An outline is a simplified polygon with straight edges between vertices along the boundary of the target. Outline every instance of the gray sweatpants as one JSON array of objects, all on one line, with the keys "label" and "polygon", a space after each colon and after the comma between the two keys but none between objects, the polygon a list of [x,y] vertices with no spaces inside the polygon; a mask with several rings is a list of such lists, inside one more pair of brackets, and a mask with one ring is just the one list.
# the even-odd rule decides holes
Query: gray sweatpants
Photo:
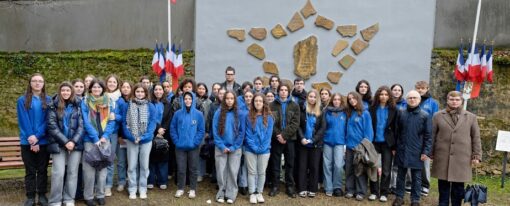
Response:
[{"label": "gray sweatpants", "polygon": [[215,162],[217,174],[217,181],[219,188],[219,190],[216,196],[216,199],[222,199],[226,198],[235,201],[238,191],[237,178],[240,166],[240,162],[242,153],[242,149],[238,149],[227,154],[224,153],[215,147]]},{"label": "gray sweatpants", "polygon": [[[90,200],[94,199],[94,193],[96,198],[105,198],[105,188],[107,172],[107,167],[100,170],[97,170],[93,167],[88,164],[85,160],[85,158],[82,158],[83,183],[84,185],[83,195],[85,200]],[[98,147],[94,144],[89,142],[84,143],[85,148],[85,152],[90,150],[94,147]]]},{"label": "gray sweatpants", "polygon": [[[60,153],[56,154],[52,154],[52,158],[53,162],[52,166],[51,185],[49,201],[49,205],[61,205],[62,202],[67,203],[74,203],[75,196],[78,178],[78,170],[82,155],[82,151],[75,151],[69,152],[63,149],[61,149]],[[68,175],[66,177],[64,183],[64,175]]]}]

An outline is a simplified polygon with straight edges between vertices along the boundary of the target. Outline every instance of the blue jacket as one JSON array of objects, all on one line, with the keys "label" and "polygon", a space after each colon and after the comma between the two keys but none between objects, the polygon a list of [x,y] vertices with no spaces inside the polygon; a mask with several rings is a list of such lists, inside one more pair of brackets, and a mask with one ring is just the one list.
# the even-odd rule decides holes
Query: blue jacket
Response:
[{"label": "blue jacket", "polygon": [[372,142],[374,137],[374,134],[372,126],[372,120],[370,115],[367,110],[363,110],[362,114],[360,115],[354,110],[347,122],[347,127],[346,144],[347,148],[352,149],[356,147],[365,138]]},{"label": "blue jacket", "polygon": [[436,100],[431,97],[424,99],[422,96],[422,100],[420,103],[420,107],[423,111],[427,113],[430,118],[432,118],[435,113],[439,111],[439,106]]},{"label": "blue jacket", "polygon": [[[24,105],[25,99],[25,95],[22,96],[17,99],[17,106],[18,124],[20,131],[20,145],[30,145],[27,138],[34,134],[38,141],[38,145],[44,145],[48,144],[46,135],[47,119],[46,121],[48,109],[43,110],[41,98],[33,95],[30,108],[26,110]],[[47,103],[51,102],[51,98],[49,96],[45,96]]]},{"label": "blue jacket", "polygon": [[396,102],[396,108],[399,110],[405,110],[407,107],[407,103],[405,99],[403,98],[401,99],[400,100]]},{"label": "blue jacket", "polygon": [[323,136],[323,142],[327,145],[333,147],[339,145],[345,145],[346,141],[346,136],[347,116],[345,112],[340,108],[336,108],[328,106],[323,110],[322,119],[322,124],[321,128],[318,133],[318,136]]},{"label": "blue jacket", "polygon": [[237,117],[237,125],[235,122],[234,112],[231,110],[226,113],[225,126],[223,135],[219,135],[219,124],[221,111],[220,107],[215,113],[213,119],[213,124],[212,128],[213,132],[214,142],[217,148],[222,151],[226,148],[233,152],[238,149],[242,146],[245,134],[245,127],[246,113],[240,110],[237,111],[238,116]]},{"label": "blue jacket", "polygon": [[[148,104],[147,102],[149,115],[148,120],[149,121],[145,132],[140,138],[139,144],[144,144],[152,141],[156,127],[157,120],[155,119],[156,117],[156,110],[153,104],[149,102]],[[126,102],[122,109],[122,121],[123,133],[126,139],[134,143],[135,142],[135,138],[128,127],[127,126],[127,114],[129,107],[129,102]]]},{"label": "blue jacket", "polygon": [[[83,99],[81,104],[81,108],[83,117],[84,127],[86,133],[84,136],[84,142],[89,142],[94,143],[98,142],[100,138],[98,130],[91,124],[92,119],[91,121],[89,118],[89,107],[87,106],[86,99]],[[116,130],[116,124],[115,120],[109,120],[105,129],[102,136],[103,137],[108,140],[110,140],[110,135],[114,133]]]},{"label": "blue jacket", "polygon": [[271,144],[272,133],[274,121],[273,117],[270,114],[267,118],[267,128],[263,123],[263,116],[259,114],[256,118],[256,122],[254,127],[248,115],[246,115],[246,130],[245,147],[246,151],[256,154],[266,154],[270,152]]},{"label": "blue jacket", "polygon": [[188,112],[183,100],[181,102],[181,109],[175,112],[172,119],[170,126],[170,134],[171,138],[175,145],[176,149],[183,150],[192,150],[198,148],[204,137],[205,131],[205,123],[203,115],[196,107],[196,98],[194,94],[192,94],[192,104]]},{"label": "blue jacket", "polygon": [[155,114],[155,118],[157,122],[158,125],[161,124],[163,117],[164,108],[164,104],[161,102],[153,103],[155,102],[151,103],[155,108],[156,113]]},{"label": "blue jacket", "polygon": [[77,99],[73,102],[68,104],[64,110],[64,115],[60,118],[57,112],[59,97],[56,95],[51,102],[48,103],[48,109],[49,107],[47,122],[48,140],[49,144],[56,144],[60,147],[66,149],[64,145],[71,141],[75,144],[75,150],[82,151],[83,149],[83,136],[84,132],[83,125],[83,120],[81,110],[81,100]]},{"label": "blue jacket", "polygon": [[402,167],[409,168],[419,169],[423,168],[423,161],[420,160],[421,155],[424,154],[430,156],[432,141],[431,135],[432,131],[431,127],[432,125],[430,116],[418,107],[414,110],[408,111],[407,109],[399,112],[397,119],[397,128],[396,133],[397,141],[396,148],[397,146],[395,160],[397,165]]},{"label": "blue jacket", "polygon": [[249,107],[249,105],[246,105],[246,103],[244,98],[245,97],[241,95],[237,97],[237,103],[238,109],[246,112],[250,109],[248,109]]}]

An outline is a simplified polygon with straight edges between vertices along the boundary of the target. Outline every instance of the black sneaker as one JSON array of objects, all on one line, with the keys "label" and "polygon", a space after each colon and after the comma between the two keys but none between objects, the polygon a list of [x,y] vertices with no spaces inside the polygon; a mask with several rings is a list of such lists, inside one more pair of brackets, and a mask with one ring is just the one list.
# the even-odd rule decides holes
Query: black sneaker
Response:
[{"label": "black sneaker", "polygon": [[38,203],[42,206],[47,206],[48,204],[48,200],[46,196],[44,195],[46,194],[39,194],[38,197]]},{"label": "black sneaker", "polygon": [[288,187],[286,191],[286,194],[289,196],[287,197],[296,198],[297,196],[297,195],[295,191],[294,187],[290,186],[292,187]]},{"label": "black sneaker", "polygon": [[338,197],[340,197],[344,195],[344,193],[341,189],[337,188],[338,189],[334,189],[333,192],[333,196]]},{"label": "black sneaker", "polygon": [[273,197],[277,195],[279,192],[277,187],[273,187],[273,189],[272,187],[269,193],[269,196]]},{"label": "black sneaker", "polygon": [[247,195],[248,193],[248,188],[246,187],[240,187],[239,189],[239,193],[242,195]]},{"label": "black sneaker", "polygon": [[99,205],[105,205],[105,199],[103,198],[98,198],[97,201]]},{"label": "black sneaker", "polygon": [[90,199],[92,200],[85,200],[85,204],[88,206],[96,206],[96,202],[95,204],[94,200]]},{"label": "black sneaker", "polygon": [[33,198],[28,198],[24,203],[23,205],[26,206],[31,206],[35,205],[35,199]]}]

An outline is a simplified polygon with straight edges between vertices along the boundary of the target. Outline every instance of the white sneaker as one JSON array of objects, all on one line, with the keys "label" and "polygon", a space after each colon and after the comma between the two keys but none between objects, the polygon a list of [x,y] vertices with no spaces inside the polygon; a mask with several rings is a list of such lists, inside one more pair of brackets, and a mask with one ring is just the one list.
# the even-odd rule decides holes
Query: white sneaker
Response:
[{"label": "white sneaker", "polygon": [[65,203],[65,206],[75,206],[75,204],[71,202],[67,203]]},{"label": "white sneaker", "polygon": [[197,178],[197,182],[202,182],[203,181],[203,177],[202,176],[198,176]]},{"label": "white sneaker", "polygon": [[300,191],[298,195],[300,195],[298,196],[305,198],[303,197],[307,197],[307,191],[302,191],[301,192]]},{"label": "white sneaker", "polygon": [[112,196],[112,193],[111,188],[105,188],[105,196],[108,197]]},{"label": "white sneaker", "polygon": [[257,203],[257,199],[256,194],[250,194],[249,201],[251,204],[256,204]]},{"label": "white sneaker", "polygon": [[257,201],[259,203],[264,203],[265,201],[262,194],[260,193],[256,195]]},{"label": "white sneaker", "polygon": [[196,193],[195,190],[190,190],[188,196],[190,199],[194,199],[196,197]]},{"label": "white sneaker", "polygon": [[184,195],[184,190],[177,190],[175,194],[175,197],[178,198],[182,197],[183,193]]},{"label": "white sneaker", "polygon": [[129,195],[129,199],[133,200],[137,199],[136,193],[130,193]]},{"label": "white sneaker", "polygon": [[165,190],[167,189],[167,185],[160,185],[160,189]]},{"label": "white sneaker", "polygon": [[226,203],[227,202],[229,204],[233,204],[235,202],[231,199],[227,199]]},{"label": "white sneaker", "polygon": [[223,203],[226,201],[222,198],[219,198],[215,200],[219,203]]},{"label": "white sneaker", "polygon": [[118,185],[117,187],[117,191],[120,192],[122,192],[124,189],[124,185]]},{"label": "white sneaker", "polygon": [[154,185],[152,184],[148,184],[147,187],[149,189],[153,189],[154,187]]},{"label": "white sneaker", "polygon": [[381,196],[379,200],[381,201],[379,202],[387,202],[387,197],[383,195],[384,196]]},{"label": "white sneaker", "polygon": [[140,192],[140,198],[143,199],[147,199],[147,193],[145,192]]},{"label": "white sneaker", "polygon": [[377,196],[374,194],[372,194],[367,198],[371,201],[373,201],[377,199]]}]

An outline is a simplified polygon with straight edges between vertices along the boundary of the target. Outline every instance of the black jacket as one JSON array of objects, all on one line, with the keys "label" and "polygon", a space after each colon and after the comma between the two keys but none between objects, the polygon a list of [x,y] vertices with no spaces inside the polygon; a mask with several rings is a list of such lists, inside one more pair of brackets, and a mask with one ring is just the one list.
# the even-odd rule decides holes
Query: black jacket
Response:
[{"label": "black jacket", "polygon": [[432,123],[428,113],[422,111],[420,107],[418,107],[413,110],[409,111],[409,109],[399,111],[397,122],[397,129],[396,135],[397,139],[396,146],[397,147],[395,161],[397,165],[406,168],[421,169],[423,166],[423,161],[420,160],[422,154],[430,156],[432,141],[431,132],[432,134]]},{"label": "black jacket", "polygon": [[[397,113],[397,109],[395,108],[388,107],[388,117],[384,133],[384,137],[387,144],[391,149],[395,146],[396,142],[395,134],[396,130],[395,124],[396,124]],[[377,128],[377,107],[379,106],[372,106],[369,108],[369,112],[371,116],[372,120],[372,127],[374,131],[374,141]]]},{"label": "black jacket", "polygon": [[297,140],[297,137],[300,124],[300,110],[298,105],[289,99],[288,99],[286,110],[285,125],[286,125],[285,129],[282,129],[282,118],[283,120],[282,113],[283,115],[282,109],[282,105],[280,99],[276,99],[271,105],[272,114],[275,120],[275,124],[273,128],[273,138],[276,139],[277,134],[282,134],[285,140]]},{"label": "black jacket", "polygon": [[49,146],[50,153],[59,153],[58,148],[66,150],[65,145],[66,144],[71,141],[74,142],[75,146],[74,150],[83,151],[83,134],[84,136],[83,119],[80,105],[82,100],[77,99],[70,103],[73,108],[70,120],[68,124],[69,126],[69,133],[66,137],[62,131],[64,128],[64,122],[63,117],[59,117],[57,113],[58,101],[58,96],[54,96],[52,100],[48,105],[49,110],[47,118],[47,124],[48,140],[49,144],[54,146]]},{"label": "black jacket", "polygon": [[[243,93],[243,91],[241,91],[241,87],[238,83],[234,81],[233,85],[233,89],[232,91],[238,96],[242,95]],[[226,81],[222,83],[221,82],[221,87],[225,88],[226,90],[227,88],[227,83]]]},{"label": "black jacket", "polygon": [[[316,122],[314,126],[313,138],[312,139],[314,148],[315,147],[321,147],[323,143],[323,137],[325,129],[322,129],[322,124],[323,124],[325,120],[323,120],[324,118],[322,113],[320,116],[316,118]],[[306,108],[301,106],[300,111],[301,109],[300,116],[300,128],[298,131],[298,139],[299,143],[298,144],[302,145],[301,142],[303,138],[304,140],[304,135],[306,128],[307,123]]]}]

